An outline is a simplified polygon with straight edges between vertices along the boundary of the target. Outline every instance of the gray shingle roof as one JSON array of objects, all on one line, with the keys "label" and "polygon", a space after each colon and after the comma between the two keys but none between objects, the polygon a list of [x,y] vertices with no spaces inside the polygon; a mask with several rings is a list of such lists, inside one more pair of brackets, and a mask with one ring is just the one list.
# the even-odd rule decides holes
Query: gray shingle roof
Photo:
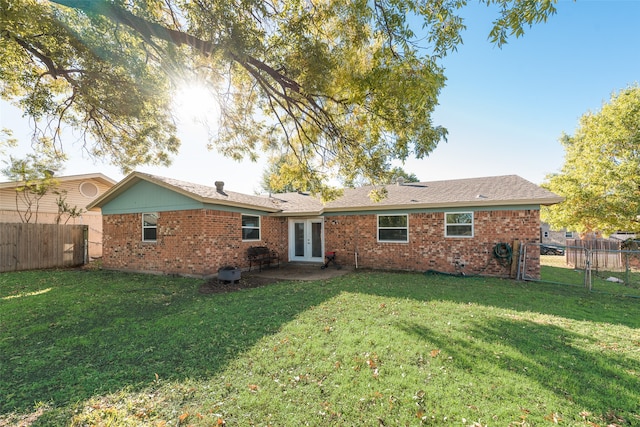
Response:
[{"label": "gray shingle roof", "polygon": [[355,208],[368,210],[382,208],[421,207],[425,208],[518,205],[532,204],[541,205],[558,203],[564,199],[555,194],[516,175],[499,176],[439,181],[385,185],[387,196],[378,202],[371,201],[369,194],[375,187],[364,187],[352,189],[345,189],[343,197],[326,204],[325,211],[341,211]]},{"label": "gray shingle roof", "polygon": [[164,177],[153,175],[138,173],[139,176],[146,176],[150,181],[158,184],[163,183],[171,189],[178,190],[182,193],[188,196],[198,196],[198,199],[206,203],[212,203],[221,202],[225,204],[241,206],[252,206],[256,208],[265,208],[272,211],[277,209],[272,200],[265,196],[247,195],[247,194],[224,190],[220,193],[217,188]]},{"label": "gray shingle roof", "polygon": [[225,190],[218,192],[217,188],[138,172],[134,172],[93,203],[98,206],[116,196],[138,180],[147,180],[202,202],[262,210],[281,215],[319,215],[325,212],[371,211],[396,209],[465,208],[513,205],[547,205],[561,202],[563,198],[516,175],[464,179],[388,185],[376,188],[386,190],[386,197],[377,202],[370,199],[370,192],[377,187],[369,186],[345,189],[343,195],[335,200],[324,204],[318,199],[306,193],[287,193],[264,196],[249,195]]}]

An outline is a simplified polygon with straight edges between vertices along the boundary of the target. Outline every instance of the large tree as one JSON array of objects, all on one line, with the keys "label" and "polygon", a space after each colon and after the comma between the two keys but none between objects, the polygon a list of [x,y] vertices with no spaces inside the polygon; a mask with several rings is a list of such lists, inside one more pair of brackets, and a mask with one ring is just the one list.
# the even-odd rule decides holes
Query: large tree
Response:
[{"label": "large tree", "polygon": [[[63,149],[59,132],[64,122],[81,131],[89,152],[109,159],[126,170],[145,163],[167,164],[180,147],[169,102],[181,81],[198,79],[216,92],[222,114],[210,144],[229,156],[255,158],[258,153],[272,149],[285,152],[288,162],[282,166],[313,192],[324,192],[327,178],[337,175],[347,180],[362,175],[374,182],[391,160],[426,156],[446,135],[446,130],[432,123],[431,116],[446,78],[440,60],[460,43],[464,23],[460,15],[468,0],[241,0],[50,0],[0,0],[0,91],[3,98],[16,102],[33,121],[36,137],[47,134]],[[497,15],[489,38],[500,46],[511,35],[521,36],[524,27],[547,19],[555,11],[554,0],[479,0],[495,7]]]},{"label": "large tree", "polygon": [[613,94],[609,102],[603,105],[600,111],[586,113],[580,118],[579,126],[574,135],[563,135],[561,141],[565,149],[565,162],[560,173],[547,176],[547,181],[543,186],[566,198],[563,203],[542,210],[543,219],[556,229],[565,228],[583,233],[599,232],[606,235],[618,231],[623,231],[640,233],[640,86],[634,85]]}]

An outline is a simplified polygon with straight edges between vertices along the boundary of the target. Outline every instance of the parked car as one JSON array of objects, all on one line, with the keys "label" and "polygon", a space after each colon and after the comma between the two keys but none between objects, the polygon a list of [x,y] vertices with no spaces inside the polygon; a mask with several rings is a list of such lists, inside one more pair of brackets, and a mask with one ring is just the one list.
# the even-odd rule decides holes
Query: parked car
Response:
[{"label": "parked car", "polygon": [[541,245],[540,247],[540,251],[541,255],[564,255],[564,249],[562,248],[545,245]]}]

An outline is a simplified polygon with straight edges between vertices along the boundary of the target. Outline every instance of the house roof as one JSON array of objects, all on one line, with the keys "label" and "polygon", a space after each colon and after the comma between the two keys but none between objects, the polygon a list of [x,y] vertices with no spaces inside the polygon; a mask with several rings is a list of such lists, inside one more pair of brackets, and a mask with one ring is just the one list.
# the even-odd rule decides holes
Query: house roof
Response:
[{"label": "house roof", "polygon": [[100,197],[93,201],[87,208],[100,207],[112,200],[132,186],[141,181],[146,181],[178,193],[203,203],[214,204],[244,208],[264,210],[268,212],[276,212],[279,210],[268,197],[250,195],[224,190],[220,192],[217,188],[159,176],[138,172],[133,172]]},{"label": "house roof", "polygon": [[342,197],[326,204],[324,212],[343,211],[352,209],[365,210],[405,208],[444,208],[516,205],[548,205],[562,202],[563,198],[551,192],[516,175],[499,176],[413,183],[395,184],[380,187],[386,189],[386,197],[377,202],[372,202],[369,193],[376,188],[371,186],[345,190]]},{"label": "house roof", "polygon": [[[287,216],[306,215],[320,215],[324,213],[358,211],[454,208],[466,208],[500,206],[550,205],[561,202],[563,198],[516,175],[464,179],[387,185],[378,187],[369,186],[345,189],[343,195],[337,199],[324,204],[317,198],[307,193],[285,193],[268,196],[256,196],[224,190],[220,193],[216,188],[138,172],[134,172],[93,202],[89,207],[101,206],[117,197],[140,180],[148,181],[196,200],[205,203],[261,210],[277,215]],[[376,202],[371,200],[370,194],[373,189],[386,189],[386,197]]]},{"label": "house roof", "polygon": [[[82,174],[62,176],[54,176],[53,178],[60,182],[64,182],[76,180],[81,181],[92,180],[96,180],[101,182],[106,185],[111,186],[115,185],[116,181],[106,176],[101,173],[92,173],[88,174]],[[8,181],[10,182],[0,182],[0,188],[13,188],[22,184],[22,182]]]}]

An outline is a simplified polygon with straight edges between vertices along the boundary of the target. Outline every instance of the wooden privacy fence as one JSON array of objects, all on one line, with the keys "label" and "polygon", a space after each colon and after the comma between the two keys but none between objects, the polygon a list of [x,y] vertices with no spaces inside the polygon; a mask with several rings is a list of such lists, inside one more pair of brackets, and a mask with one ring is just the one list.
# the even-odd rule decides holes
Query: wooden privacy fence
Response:
[{"label": "wooden privacy fence", "polygon": [[87,257],[87,237],[88,229],[86,225],[35,224],[27,223],[0,223],[0,272],[77,266],[86,263]]},{"label": "wooden privacy fence", "polygon": [[[587,258],[591,264],[590,268],[601,269],[620,269],[623,265],[623,259],[620,251],[622,242],[618,241],[605,239],[590,239],[586,240],[576,239],[567,239],[566,244],[566,249],[567,263],[578,269],[584,269]],[[586,257],[588,253],[591,257]]]}]

